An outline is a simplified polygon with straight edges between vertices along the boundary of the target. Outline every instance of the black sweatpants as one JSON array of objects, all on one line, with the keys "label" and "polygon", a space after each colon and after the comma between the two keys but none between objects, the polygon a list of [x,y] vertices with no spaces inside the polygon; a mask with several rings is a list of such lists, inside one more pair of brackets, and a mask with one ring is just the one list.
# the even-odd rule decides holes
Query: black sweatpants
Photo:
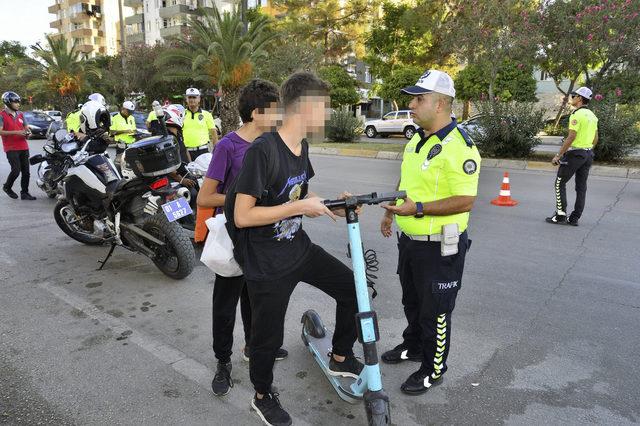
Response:
[{"label": "black sweatpants", "polygon": [[569,218],[571,220],[579,220],[584,210],[587,187],[587,182],[589,171],[593,161],[593,151],[581,149],[567,151],[561,159],[555,184],[556,206],[556,213],[559,215],[566,215],[567,209],[566,184],[575,174],[575,185],[576,197],[574,209]]},{"label": "black sweatpants", "polygon": [[224,277],[217,274],[214,286],[212,300],[212,326],[213,348],[216,358],[223,363],[228,363],[231,359],[233,340],[233,334],[236,316],[236,307],[240,299],[241,316],[243,324],[245,339],[245,344],[249,345],[251,330],[251,309],[246,285],[244,276],[232,277]]},{"label": "black sweatpants", "polygon": [[[357,336],[355,317],[357,306],[353,272],[346,266],[319,246],[313,245],[305,261],[300,267],[284,277],[273,281],[255,281],[247,280],[247,284],[252,311],[252,325],[250,349],[250,378],[257,393],[264,394],[270,391],[273,380],[273,367],[277,349],[282,346],[285,316],[290,297],[298,282],[305,282],[323,291],[337,301],[335,322],[336,326],[332,342],[333,346],[332,351],[337,355],[347,356],[353,353],[352,348]],[[309,301],[312,306],[314,301]]]},{"label": "black sweatpants", "polygon": [[10,172],[4,185],[7,188],[11,189],[16,179],[21,175],[21,192],[26,194],[29,190],[30,171],[29,158],[29,150],[17,150],[5,152],[10,166]]},{"label": "black sweatpants", "polygon": [[470,246],[466,231],[460,235],[457,254],[444,257],[441,256],[440,242],[431,242],[415,241],[402,234],[398,242],[399,252],[398,272],[402,289],[402,301],[408,324],[403,333],[404,344],[409,351],[423,354],[421,370],[437,380],[447,369],[446,362],[450,347],[452,316],[457,294],[460,288],[466,252]]}]

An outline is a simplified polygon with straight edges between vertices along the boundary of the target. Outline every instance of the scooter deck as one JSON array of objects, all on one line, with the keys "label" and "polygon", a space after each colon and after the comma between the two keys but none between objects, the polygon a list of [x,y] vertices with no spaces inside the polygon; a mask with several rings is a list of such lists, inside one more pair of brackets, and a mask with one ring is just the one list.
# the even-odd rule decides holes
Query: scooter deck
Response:
[{"label": "scooter deck", "polygon": [[351,391],[351,386],[357,379],[348,377],[334,376],[329,373],[329,363],[330,359],[328,354],[332,351],[332,333],[325,328],[325,333],[324,337],[316,338],[308,334],[303,329],[302,334],[302,339],[325,375],[340,397],[342,399],[349,403],[354,404],[361,402],[363,398],[363,394],[356,394]]}]

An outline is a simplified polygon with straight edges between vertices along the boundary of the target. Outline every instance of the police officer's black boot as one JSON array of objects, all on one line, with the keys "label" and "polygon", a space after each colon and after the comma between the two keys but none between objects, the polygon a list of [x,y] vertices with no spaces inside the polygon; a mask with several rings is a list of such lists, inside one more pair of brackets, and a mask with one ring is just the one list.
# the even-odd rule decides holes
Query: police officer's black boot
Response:
[{"label": "police officer's black boot", "polygon": [[558,224],[565,224],[567,223],[567,219],[566,215],[560,215],[556,213],[552,216],[545,219],[547,223]]},{"label": "police officer's black boot", "polygon": [[566,223],[569,225],[574,226],[580,226],[578,225],[578,221],[579,219],[572,214],[573,215],[570,215]]},{"label": "police officer's black boot", "polygon": [[406,394],[411,395],[419,395],[425,393],[432,387],[439,385],[442,381],[443,377],[442,374],[438,375],[435,373],[428,373],[420,369],[409,376],[409,377],[401,386],[401,391]]},{"label": "police officer's black boot", "polygon": [[419,351],[414,352],[407,349],[407,347],[403,344],[401,344],[390,350],[383,353],[381,357],[382,361],[388,364],[395,364],[400,363],[406,360],[417,362],[422,362],[422,353]]}]

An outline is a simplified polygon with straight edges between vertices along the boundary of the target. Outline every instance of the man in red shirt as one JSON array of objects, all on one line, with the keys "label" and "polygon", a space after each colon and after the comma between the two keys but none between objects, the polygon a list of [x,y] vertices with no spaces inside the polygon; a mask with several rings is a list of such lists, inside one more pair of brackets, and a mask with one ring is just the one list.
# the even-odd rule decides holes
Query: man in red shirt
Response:
[{"label": "man in red shirt", "polygon": [[28,126],[23,115],[19,110],[21,99],[15,92],[8,91],[2,95],[2,100],[6,107],[4,110],[0,111],[0,136],[2,137],[3,147],[10,165],[11,170],[3,187],[4,192],[13,199],[17,199],[18,195],[12,190],[12,186],[19,175],[21,174],[21,200],[35,200],[35,198],[28,193],[30,176],[29,153],[28,144],[26,138],[30,133]]}]

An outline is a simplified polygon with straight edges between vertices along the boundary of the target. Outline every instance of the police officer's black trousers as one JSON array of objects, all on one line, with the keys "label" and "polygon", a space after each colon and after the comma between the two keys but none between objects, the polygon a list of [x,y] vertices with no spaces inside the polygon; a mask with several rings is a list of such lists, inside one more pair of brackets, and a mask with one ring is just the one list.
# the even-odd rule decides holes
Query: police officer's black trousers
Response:
[{"label": "police officer's black trousers", "polygon": [[29,159],[29,150],[16,150],[6,152],[7,159],[10,165],[11,170],[4,185],[6,188],[11,189],[16,179],[21,175],[21,193],[28,193],[29,187],[30,172]]},{"label": "police officer's black trousers", "polygon": [[236,317],[236,308],[239,300],[246,344],[249,345],[251,326],[251,311],[247,288],[244,276],[232,277],[224,277],[217,274],[214,286],[212,300],[212,326],[213,348],[216,357],[220,362],[225,363],[229,362],[232,353],[233,339],[233,335]]},{"label": "police officer's black trousers", "polygon": [[569,220],[578,220],[581,216],[584,209],[587,187],[587,182],[589,171],[593,161],[593,154],[591,150],[576,149],[569,151],[561,158],[555,184],[556,206],[556,213],[559,215],[566,215],[567,209],[566,184],[575,174],[575,183],[576,199],[573,211],[570,216]]},{"label": "police officer's black trousers", "polygon": [[431,242],[415,241],[402,234],[399,240],[399,255],[398,272],[403,292],[402,301],[408,325],[403,333],[404,345],[411,353],[423,353],[421,370],[437,378],[447,370],[446,361],[449,353],[452,324],[452,315],[457,294],[460,288],[466,252],[470,246],[466,231],[460,237],[458,254],[441,257],[440,242]]}]

